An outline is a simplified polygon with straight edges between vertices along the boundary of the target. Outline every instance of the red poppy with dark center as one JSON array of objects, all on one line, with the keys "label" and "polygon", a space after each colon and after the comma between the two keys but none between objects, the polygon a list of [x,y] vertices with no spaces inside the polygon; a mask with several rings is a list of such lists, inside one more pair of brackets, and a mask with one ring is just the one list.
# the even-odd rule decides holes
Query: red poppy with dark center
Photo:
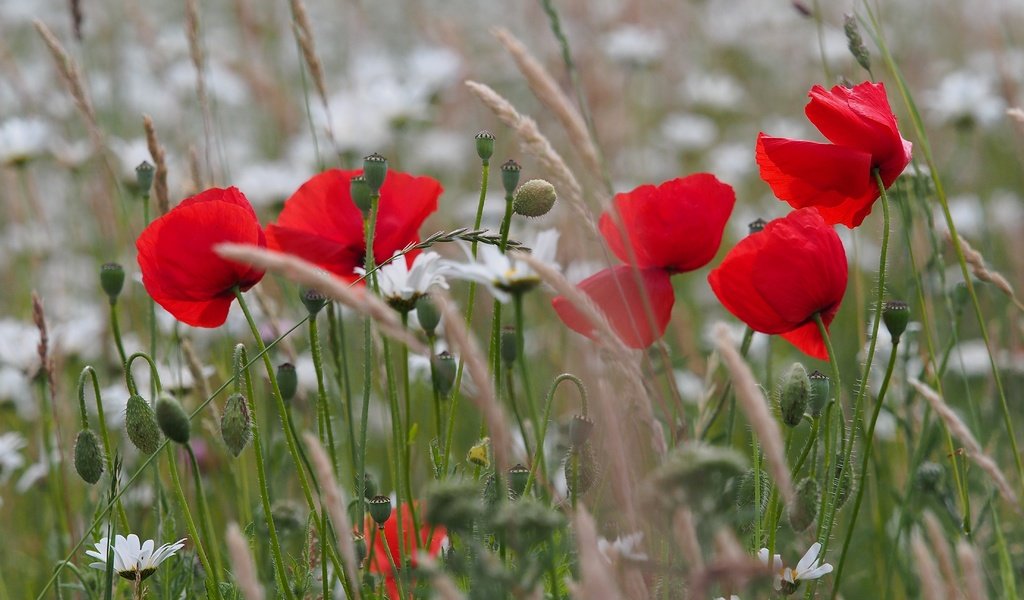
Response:
[{"label": "red poppy with dark center", "polygon": [[137,257],[145,287],[152,299],[183,323],[198,327],[217,327],[225,323],[234,295],[234,287],[246,292],[263,278],[263,271],[220,258],[213,251],[213,245],[229,242],[266,246],[266,239],[252,206],[236,187],[226,189],[214,188],[184,200],[171,211],[149,224],[136,241]]},{"label": "red poppy with dark center", "polygon": [[[415,550],[414,528],[412,516],[407,503],[403,503],[399,510],[393,511],[383,528],[379,529],[375,522],[367,516],[364,528],[364,537],[368,543],[372,540],[373,545],[368,552],[368,565],[370,572],[383,575],[388,595],[392,600],[400,600],[400,595],[395,572],[391,565],[392,558],[400,570],[404,562],[400,549],[397,518],[401,517],[405,551],[410,555],[409,562],[413,568],[419,565]],[[436,527],[422,524],[419,531],[420,549],[433,558],[438,555],[447,536],[447,531],[442,527]],[[408,597],[412,597],[408,584],[404,587]],[[388,550],[391,554],[389,559]]]},{"label": "red poppy with dark center", "polygon": [[808,92],[811,99],[805,110],[807,117],[831,143],[823,143],[774,137],[759,133],[756,146],[756,158],[762,178],[768,183],[775,195],[795,208],[816,206],[829,224],[839,223],[851,228],[858,226],[871,211],[874,201],[881,195],[873,173],[876,168],[884,186],[888,188],[905,169],[911,158],[911,143],[902,138],[886,96],[884,84],[865,82],[851,88],[837,86],[828,91],[816,85]]},{"label": "red poppy with dark center", "polygon": [[769,334],[779,334],[809,356],[828,361],[827,349],[814,318],[819,313],[826,327],[831,323],[839,307],[847,286],[848,265],[844,247],[835,231],[813,207],[792,211],[788,216],[769,222],[762,231],[747,236],[728,253],[721,265],[711,272],[708,279],[713,291],[728,311],[756,331]]},{"label": "red poppy with dark center", "polygon": [[[355,268],[364,266],[365,249],[363,216],[352,200],[350,190],[351,179],[361,174],[361,170],[346,170],[331,169],[315,176],[302,185],[287,201],[277,221],[266,228],[270,248],[298,256],[346,279],[355,279]],[[409,244],[420,241],[419,229],[427,217],[436,210],[442,187],[436,180],[424,176],[418,177],[389,169],[381,190],[374,239],[374,259],[379,264]],[[405,255],[410,265],[417,252]]]}]

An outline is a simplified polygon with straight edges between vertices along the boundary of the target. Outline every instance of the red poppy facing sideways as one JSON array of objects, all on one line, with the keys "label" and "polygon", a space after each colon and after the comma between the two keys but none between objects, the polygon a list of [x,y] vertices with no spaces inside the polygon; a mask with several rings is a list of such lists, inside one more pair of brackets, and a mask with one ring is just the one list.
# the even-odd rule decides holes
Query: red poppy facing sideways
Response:
[{"label": "red poppy facing sideways", "polygon": [[180,321],[192,326],[212,328],[222,325],[227,317],[236,286],[244,292],[263,279],[263,271],[220,258],[211,249],[217,244],[227,242],[266,246],[266,239],[252,206],[236,187],[226,189],[212,188],[183,201],[171,211],[149,224],[136,241],[137,257],[145,287],[152,299]]},{"label": "red poppy facing sideways", "polygon": [[616,256],[626,264],[633,264],[627,243],[631,245],[638,268],[661,268],[673,273],[688,272],[704,266],[715,256],[720,245],[724,228],[735,202],[735,194],[731,186],[723,183],[711,174],[701,173],[667,181],[657,186],[643,185],[629,192],[615,195],[612,208],[621,220],[621,230],[610,211],[603,212],[599,222],[601,233]]},{"label": "red poppy facing sideways", "polygon": [[[400,553],[397,519],[401,514],[405,550],[410,555],[409,562],[414,569],[418,564],[414,544],[412,515],[407,503],[403,503],[400,509],[392,512],[383,529],[379,529],[372,519],[367,517],[363,536],[367,542],[373,541],[373,547],[369,549],[368,556],[370,572],[383,575],[388,596],[392,600],[400,600],[400,596],[395,573],[388,555],[389,548],[396,565],[400,568],[405,561]],[[420,549],[432,557],[437,557],[448,534],[444,527],[422,524],[419,531]],[[412,597],[407,583],[405,591]]]},{"label": "red poppy facing sideways", "polygon": [[809,93],[811,99],[805,110],[807,117],[831,143],[823,143],[774,137],[759,133],[756,146],[756,157],[761,177],[768,183],[775,195],[795,208],[816,206],[827,223],[842,224],[850,228],[857,227],[871,211],[873,203],[881,195],[873,172],[877,168],[884,187],[888,188],[904,170],[911,158],[911,143],[902,138],[886,96],[884,85],[880,83],[864,82],[851,89],[839,85],[828,91],[820,86],[814,86]]},{"label": "red poppy facing sideways", "polygon": [[751,234],[738,243],[727,255],[720,266],[711,272],[708,279],[713,291],[726,309],[754,330],[768,334],[779,334],[809,356],[828,361],[827,349],[813,317],[820,313],[826,328],[836,314],[846,289],[848,266],[844,248],[833,227],[826,223],[816,208],[805,208],[791,212],[788,216],[769,222],[762,231]]},{"label": "red poppy facing sideways", "polygon": [[[350,196],[350,179],[361,174],[361,170],[347,171],[332,169],[316,175],[302,185],[287,201],[276,222],[267,226],[268,245],[273,249],[301,257],[343,278],[355,279],[354,269],[364,265],[365,247],[363,217]],[[374,257],[378,264],[409,244],[420,241],[418,230],[426,218],[435,211],[443,187],[430,177],[416,177],[405,173],[388,170],[380,195],[374,239]],[[409,253],[405,256],[410,265],[416,253]]]},{"label": "red poppy facing sideways", "polygon": [[[591,299],[605,316],[616,335],[629,347],[641,349],[649,346],[663,335],[670,319],[675,297],[668,272],[663,269],[645,269],[635,272],[629,265],[620,265],[599,272],[578,284],[579,289]],[[565,296],[558,296],[553,301],[553,307],[563,322],[577,332],[593,338],[596,333],[590,322]],[[637,275],[642,283],[643,290],[637,282]],[[650,313],[645,309],[650,306]]]}]

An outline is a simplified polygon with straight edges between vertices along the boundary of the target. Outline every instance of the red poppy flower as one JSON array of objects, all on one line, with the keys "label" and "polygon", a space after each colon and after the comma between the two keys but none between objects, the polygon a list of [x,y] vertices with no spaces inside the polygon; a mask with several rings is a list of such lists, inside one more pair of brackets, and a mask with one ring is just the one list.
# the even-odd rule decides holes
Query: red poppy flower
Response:
[{"label": "red poppy flower", "polygon": [[[399,510],[393,511],[382,531],[368,516],[365,523],[364,537],[368,542],[372,539],[373,547],[369,549],[369,565],[370,572],[383,575],[389,598],[396,600],[400,598],[395,573],[388,555],[388,548],[396,565],[400,569],[404,561],[400,553],[397,518],[401,517],[405,549],[409,555],[409,562],[413,568],[419,565],[415,550],[413,532],[414,526],[411,512],[407,504],[403,503]],[[419,531],[420,549],[433,557],[437,556],[447,535],[445,528],[423,524],[421,516],[421,526]]]},{"label": "red poppy flower", "polygon": [[836,232],[813,207],[792,211],[788,216],[769,222],[762,231],[747,236],[728,253],[721,265],[709,274],[708,280],[714,292],[727,310],[756,331],[769,334],[780,334],[806,354],[822,360],[828,360],[826,347],[813,317],[820,312],[826,328],[836,314],[846,289],[848,264],[844,248]]},{"label": "red poppy flower", "polygon": [[908,165],[911,157],[911,143],[902,138],[886,96],[884,84],[864,82],[851,89],[841,86],[833,87],[831,91],[815,85],[808,93],[811,99],[805,110],[807,117],[831,143],[822,143],[773,137],[760,132],[756,146],[756,158],[762,178],[768,183],[775,195],[795,208],[816,206],[829,224],[840,223],[851,228],[858,226],[871,211],[873,203],[881,195],[872,171],[877,168],[885,188],[889,187]]},{"label": "red poppy flower", "polygon": [[721,182],[711,174],[702,173],[667,181],[657,186],[643,185],[629,192],[615,195],[612,208],[621,219],[622,230],[607,210],[600,218],[599,227],[611,250],[625,263],[633,264],[625,240],[631,245],[638,268],[662,268],[674,273],[691,271],[706,265],[717,254],[725,225],[735,202],[735,194],[731,186]]},{"label": "red poppy flower", "polygon": [[[347,171],[332,169],[316,175],[302,185],[287,201],[276,222],[267,227],[268,242],[271,248],[301,257],[343,278],[354,279],[354,268],[364,265],[365,247],[363,217],[350,196],[350,180],[361,174],[361,170]],[[374,239],[374,256],[377,264],[389,258],[397,251],[420,240],[418,230],[426,218],[437,209],[438,198],[442,192],[442,186],[433,179],[389,170],[381,190]],[[415,252],[405,256],[411,265]]]},{"label": "red poppy flower", "polygon": [[[627,346],[634,348],[646,348],[663,335],[669,322],[675,298],[668,271],[659,268],[636,271],[628,265],[620,265],[599,272],[581,282],[578,286],[581,291],[591,298],[607,319],[612,329]],[[557,314],[568,327],[593,339],[595,331],[590,322],[573,304],[560,295],[554,299],[552,304]],[[643,287],[636,282],[638,274]]]},{"label": "red poppy flower", "polygon": [[266,246],[266,239],[252,206],[236,187],[226,189],[214,188],[184,200],[171,211],[149,224],[136,241],[137,257],[146,290],[155,301],[180,321],[196,327],[218,327],[224,323],[234,296],[234,286],[246,291],[260,281],[264,273],[248,266],[222,259],[213,252],[213,246],[222,242],[232,242]]}]

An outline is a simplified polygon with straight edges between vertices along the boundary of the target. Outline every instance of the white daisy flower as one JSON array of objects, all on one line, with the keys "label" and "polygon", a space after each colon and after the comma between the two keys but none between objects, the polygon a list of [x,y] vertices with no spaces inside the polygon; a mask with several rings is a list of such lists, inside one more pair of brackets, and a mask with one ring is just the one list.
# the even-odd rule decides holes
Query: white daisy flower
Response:
[{"label": "white daisy flower", "polygon": [[645,553],[640,550],[644,535],[643,531],[639,531],[623,536],[619,536],[612,543],[602,537],[598,539],[598,549],[603,558],[609,563],[614,563],[617,559],[622,558],[633,561],[645,561],[649,558]]},{"label": "white daisy flower", "polygon": [[734,594],[730,595],[728,599],[724,598],[726,597],[721,597],[721,596],[714,599],[714,600],[740,600],[740,597]]},{"label": "white daisy flower", "polygon": [[51,129],[47,123],[37,118],[13,118],[0,123],[0,164],[16,165],[21,164],[46,152],[47,141],[51,138]]},{"label": "white daisy flower", "polygon": [[[416,256],[410,267],[403,256],[393,260],[378,269],[376,273],[380,294],[389,305],[402,312],[407,312],[413,309],[418,299],[427,295],[432,287],[436,286],[448,290],[448,285],[444,275],[450,268],[450,263],[442,260],[440,255],[435,252],[424,252]],[[356,271],[361,277],[366,271],[357,267]]]},{"label": "white daisy flower", "polygon": [[[156,549],[154,540],[147,540],[141,544],[138,535],[130,534],[126,537],[117,534],[113,548],[114,570],[123,578],[133,581],[137,579],[141,581],[152,575],[160,564],[179,550],[184,547],[185,538],[171,544],[165,544]],[[105,536],[95,546],[95,550],[87,550],[86,554],[98,560],[88,566],[102,570],[107,568],[108,543],[109,539]]]},{"label": "white daisy flower", "polygon": [[[784,567],[780,555],[774,555],[770,566],[774,574],[774,588],[788,595],[794,592],[802,581],[815,580],[833,571],[833,566],[828,563],[821,564],[818,558],[821,548],[821,543],[815,542],[802,557],[795,568]],[[758,553],[759,560],[765,565],[769,565],[768,556],[769,552],[767,548],[762,548]]]},{"label": "white daisy flower", "polygon": [[5,482],[13,473],[17,469],[21,468],[24,464],[25,460],[21,453],[26,444],[25,438],[20,434],[16,432],[8,432],[0,435],[0,483]]},{"label": "white daisy flower", "polygon": [[[524,261],[514,259],[503,253],[497,247],[490,245],[479,245],[477,260],[466,263],[447,262],[452,276],[486,285],[494,297],[501,302],[506,303],[511,299],[511,295],[524,293],[539,285],[540,279],[536,272]],[[538,233],[531,247],[533,257],[543,262],[556,266],[555,261],[559,232],[553,228]]]}]

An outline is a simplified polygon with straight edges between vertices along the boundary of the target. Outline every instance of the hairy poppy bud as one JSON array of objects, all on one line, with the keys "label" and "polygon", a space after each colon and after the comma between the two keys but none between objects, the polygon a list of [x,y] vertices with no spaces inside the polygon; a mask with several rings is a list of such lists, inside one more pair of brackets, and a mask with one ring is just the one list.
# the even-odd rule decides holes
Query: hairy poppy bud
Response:
[{"label": "hairy poppy bud", "polygon": [[370,516],[379,527],[383,528],[385,524],[390,517],[392,512],[392,505],[391,500],[388,496],[378,495],[371,498],[368,502]]},{"label": "hairy poppy bud", "polygon": [[232,394],[227,400],[221,419],[221,435],[228,449],[234,457],[238,457],[250,441],[252,434],[252,423],[251,414],[245,397],[240,394]]},{"label": "hairy poppy bud", "polygon": [[487,164],[494,151],[495,136],[488,131],[484,130],[476,134],[475,139],[477,153],[480,159],[486,164]]},{"label": "hairy poppy bud", "polygon": [[534,179],[523,184],[515,193],[513,204],[513,209],[516,214],[529,217],[539,217],[548,213],[556,202],[557,194],[553,185],[546,180]]},{"label": "hairy poppy bud", "polygon": [[125,272],[123,268],[120,264],[111,262],[103,264],[100,268],[100,279],[101,287],[108,296],[111,303],[115,303],[122,290],[125,279]]},{"label": "hairy poppy bud", "polygon": [[510,159],[501,165],[501,176],[504,189],[507,195],[512,195],[517,187],[520,178],[521,166],[514,159]]},{"label": "hairy poppy bud", "polygon": [[816,369],[809,376],[811,391],[809,401],[809,405],[812,416],[818,417],[828,402],[830,397],[830,379],[825,375]]},{"label": "hairy poppy bud", "polygon": [[364,176],[354,176],[350,181],[350,195],[355,205],[361,212],[364,219],[368,218],[372,207],[372,192]]},{"label": "hairy poppy bud", "polygon": [[145,160],[135,168],[137,186],[141,195],[148,196],[153,182],[155,171],[155,167]]},{"label": "hairy poppy bud", "polygon": [[771,488],[770,478],[767,473],[762,471],[759,477],[755,477],[754,469],[748,469],[743,475],[738,478],[738,484],[734,484],[736,493],[736,504],[744,518],[752,522],[756,515],[761,515],[767,510]]},{"label": "hairy poppy bud", "polygon": [[283,401],[289,402],[295,397],[298,387],[298,381],[296,368],[293,364],[285,362],[279,365],[277,369],[276,374],[278,385],[281,395]]},{"label": "hairy poppy bud", "polygon": [[161,430],[168,439],[180,444],[186,444],[190,441],[191,423],[179,401],[171,395],[161,394],[156,404],[156,419]]},{"label": "hairy poppy bud", "polygon": [[426,493],[426,504],[425,519],[428,524],[445,528],[450,532],[468,532],[472,530],[473,525],[483,514],[483,507],[478,492],[478,484],[472,480],[455,480],[447,479],[436,482],[429,487]]},{"label": "hairy poppy bud", "polygon": [[433,336],[441,318],[441,314],[433,300],[428,296],[421,296],[416,303],[416,313],[418,322],[425,333],[429,336]]},{"label": "hairy poppy bud", "polygon": [[847,40],[849,50],[860,66],[866,70],[870,71],[870,58],[868,50],[861,37],[856,19],[851,13],[844,15],[844,30]]},{"label": "hairy poppy bud", "polygon": [[77,472],[83,480],[90,484],[95,484],[100,478],[104,470],[104,460],[97,435],[90,429],[81,429],[76,438],[74,453],[74,463]]},{"label": "hairy poppy bud", "polygon": [[909,307],[905,302],[899,301],[889,301],[884,304],[882,312],[883,322],[890,334],[894,343],[898,342],[903,332],[905,331],[909,321]]},{"label": "hairy poppy bud", "polygon": [[584,444],[589,438],[593,430],[595,424],[593,420],[581,415],[574,415],[569,422],[569,438],[571,446],[578,447]]},{"label": "hairy poppy bud", "polygon": [[939,464],[929,461],[921,463],[914,475],[913,482],[922,492],[932,494],[939,493],[943,490],[945,474],[943,467]]},{"label": "hairy poppy bud", "polygon": [[387,159],[379,154],[375,153],[364,158],[363,176],[372,194],[377,195],[385,180],[388,167]]},{"label": "hairy poppy bud", "polygon": [[364,537],[357,533],[353,533],[353,544],[356,554],[357,564],[361,565],[368,555],[368,548]]},{"label": "hairy poppy bud", "polygon": [[512,498],[518,498],[522,496],[525,491],[530,474],[530,469],[521,464],[517,464],[508,470],[509,493]]},{"label": "hairy poppy bud", "polygon": [[749,234],[752,234],[760,232],[764,229],[767,223],[763,218],[758,218],[748,224],[748,230]]},{"label": "hairy poppy bud", "polygon": [[599,469],[593,449],[588,441],[581,445],[572,447],[566,458],[563,468],[567,486],[571,494],[579,496],[587,492],[596,480],[599,473]]},{"label": "hairy poppy bud", "polygon": [[792,529],[796,532],[802,532],[806,530],[813,524],[818,512],[820,504],[820,491],[818,482],[814,479],[807,477],[799,482],[796,488],[796,495],[792,504],[787,506],[787,518]]},{"label": "hairy poppy bud", "polygon": [[162,440],[162,435],[154,413],[148,402],[139,395],[132,395],[127,402],[126,407],[125,429],[131,442],[141,451],[146,454],[152,454],[157,450]]},{"label": "hairy poppy bud", "polygon": [[327,298],[324,294],[317,290],[308,288],[300,290],[300,299],[311,317],[314,317],[326,306]]},{"label": "hairy poppy bud", "polygon": [[490,438],[486,437],[470,448],[467,458],[471,463],[485,468],[489,466],[488,449]]},{"label": "hairy poppy bud", "polygon": [[378,486],[375,478],[369,473],[365,473],[364,478],[364,486],[363,495],[366,500],[372,500],[377,494]]},{"label": "hairy poppy bud", "polygon": [[500,355],[507,368],[511,368],[517,357],[518,353],[518,337],[514,326],[507,326],[502,329],[500,337]]},{"label": "hairy poppy bud", "polygon": [[801,363],[794,363],[781,382],[779,397],[780,408],[783,422],[790,427],[795,427],[800,424],[811,395],[811,383],[805,368]]},{"label": "hairy poppy bud", "polygon": [[453,357],[448,351],[443,351],[430,359],[433,366],[433,384],[435,388],[442,397],[447,397],[453,386],[456,375],[457,368]]}]

